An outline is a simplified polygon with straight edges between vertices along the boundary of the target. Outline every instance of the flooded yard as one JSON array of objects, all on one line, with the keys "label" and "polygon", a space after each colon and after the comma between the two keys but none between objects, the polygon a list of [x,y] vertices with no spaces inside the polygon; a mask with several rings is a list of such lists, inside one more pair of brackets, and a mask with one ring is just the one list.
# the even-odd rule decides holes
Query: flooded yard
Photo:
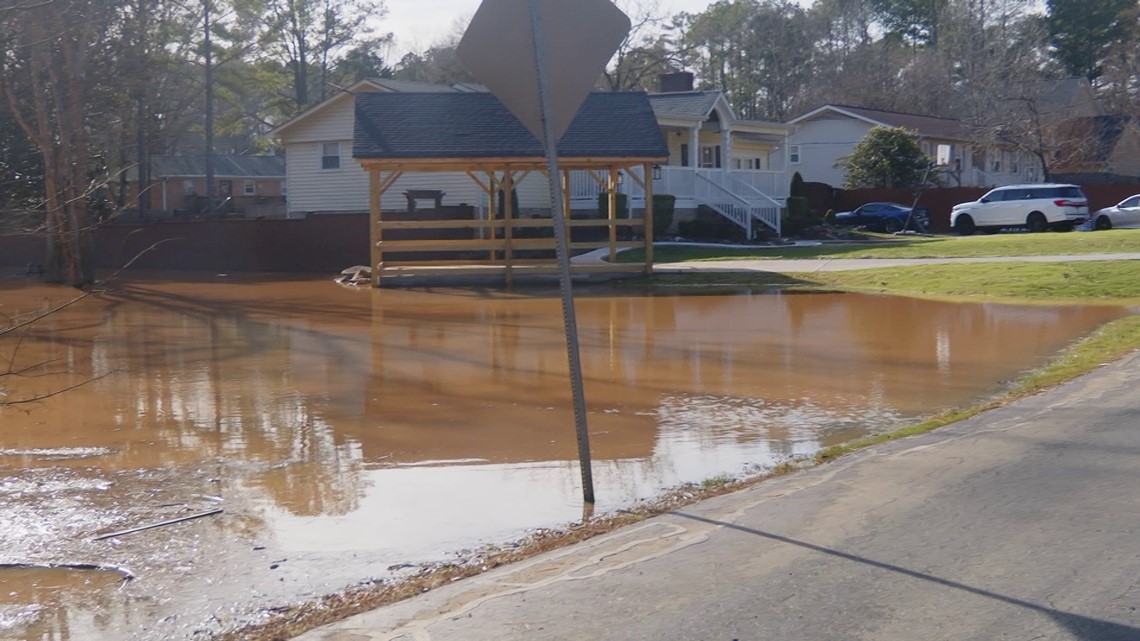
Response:
[{"label": "flooded yard", "polygon": [[[529,530],[579,520],[583,509],[558,293],[473,289],[355,290],[317,279],[140,274],[0,340],[0,399],[11,402],[77,387],[36,402],[0,407],[0,639],[200,639],[271,607],[402,574],[463,549],[516,538]],[[944,303],[893,297],[748,291],[650,296],[636,291],[579,288],[577,302],[598,511],[615,510],[683,483],[764,470],[795,456],[980,399],[1073,340],[1126,312],[1112,307],[1042,307]],[[73,291],[12,280],[0,282],[0,324],[74,297]],[[195,516],[185,522],[99,539],[100,535]]]}]

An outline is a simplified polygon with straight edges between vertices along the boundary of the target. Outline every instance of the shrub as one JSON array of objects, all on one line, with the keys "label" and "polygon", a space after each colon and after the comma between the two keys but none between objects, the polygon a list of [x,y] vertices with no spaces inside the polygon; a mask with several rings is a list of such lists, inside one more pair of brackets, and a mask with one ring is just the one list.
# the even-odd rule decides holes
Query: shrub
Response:
[{"label": "shrub", "polygon": [[653,232],[655,237],[659,237],[663,236],[667,233],[673,222],[676,198],[673,194],[654,194],[652,198],[653,206]]},{"label": "shrub", "polygon": [[[627,217],[628,213],[628,198],[626,194],[619,192],[616,195],[617,212],[615,217],[620,218]],[[608,192],[604,191],[598,194],[598,211],[602,217],[608,218],[609,212],[609,196]]]},{"label": "shrub", "polygon": [[782,222],[782,230],[785,235],[799,235],[809,228],[812,224],[811,216],[805,197],[791,196],[786,199],[786,205]]},{"label": "shrub", "polygon": [[[505,215],[504,190],[501,188],[498,192],[497,205],[497,215],[499,219],[504,218]],[[513,218],[518,218],[520,209],[517,189],[512,189],[511,194],[511,203],[513,215]]]},{"label": "shrub", "polygon": [[743,229],[707,206],[701,205],[698,210],[696,219],[679,223],[678,228],[679,234],[683,237],[690,240],[731,241],[738,242],[747,240]]}]

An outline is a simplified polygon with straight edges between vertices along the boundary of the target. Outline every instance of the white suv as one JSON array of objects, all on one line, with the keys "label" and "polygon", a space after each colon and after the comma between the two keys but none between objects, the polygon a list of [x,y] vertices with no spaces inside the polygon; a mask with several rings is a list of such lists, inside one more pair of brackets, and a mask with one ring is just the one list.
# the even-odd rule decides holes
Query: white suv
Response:
[{"label": "white suv", "polygon": [[959,204],[953,207],[951,214],[951,225],[959,234],[968,235],[979,229],[995,230],[1007,227],[1025,227],[1034,232],[1042,232],[1051,228],[1069,230],[1089,218],[1088,199],[1078,186],[1069,184],[1030,184],[1004,186],[993,189],[977,201]]}]

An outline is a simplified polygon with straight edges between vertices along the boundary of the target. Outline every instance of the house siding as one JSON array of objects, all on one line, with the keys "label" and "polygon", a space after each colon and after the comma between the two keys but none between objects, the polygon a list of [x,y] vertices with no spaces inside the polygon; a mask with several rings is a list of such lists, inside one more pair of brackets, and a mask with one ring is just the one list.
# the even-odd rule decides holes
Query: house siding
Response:
[{"label": "house siding", "polygon": [[[298,123],[288,131],[285,137],[288,211],[290,217],[300,217],[310,213],[331,213],[364,212],[368,210],[369,176],[351,156],[354,122],[354,103],[347,97],[330,104],[314,117]],[[407,202],[404,192],[408,190],[440,190],[444,192],[443,205],[469,204],[478,207],[487,205],[485,191],[463,172],[406,173],[385,192],[380,205],[384,211],[406,210]],[[543,174],[531,174],[517,188],[521,208],[549,208],[549,197]],[[321,170],[322,145],[337,141],[340,145],[340,169]]]},{"label": "house siding", "polygon": [[1108,164],[1108,172],[1117,175],[1135,177],[1140,177],[1140,132],[1134,125],[1129,125],[1116,144]]},{"label": "house siding", "polygon": [[788,171],[798,171],[805,181],[826,183],[836,187],[842,187],[846,172],[840,167],[835,166],[838,161],[850,155],[854,149],[871,128],[871,124],[847,117],[837,116],[822,116],[797,125],[795,130],[789,137],[789,145],[800,147],[800,162],[788,164]]}]

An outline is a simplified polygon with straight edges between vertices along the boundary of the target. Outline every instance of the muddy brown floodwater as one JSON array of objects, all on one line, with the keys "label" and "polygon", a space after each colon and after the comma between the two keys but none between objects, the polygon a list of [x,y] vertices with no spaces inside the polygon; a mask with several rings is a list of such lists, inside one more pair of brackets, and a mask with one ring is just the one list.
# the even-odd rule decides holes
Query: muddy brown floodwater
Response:
[{"label": "muddy brown floodwater", "polygon": [[[558,296],[551,290],[504,293],[485,289],[354,290],[320,279],[139,274],[0,341],[0,392],[8,403],[81,385],[41,401],[0,408],[0,639],[198,639],[278,607],[372,580],[393,578],[464,549],[517,538],[533,528],[561,525],[582,518],[579,475]],[[1022,371],[1040,365],[1061,346],[1127,311],[1108,307],[1042,307],[944,303],[894,297],[749,291],[651,296],[638,292],[579,287],[577,305],[599,511],[615,510],[683,483],[759,471],[801,454],[988,396]],[[16,318],[73,297],[73,291],[10,280],[0,282],[0,319]],[[101,540],[99,535],[219,509],[221,514]],[[100,565],[104,571],[2,565]]]}]

